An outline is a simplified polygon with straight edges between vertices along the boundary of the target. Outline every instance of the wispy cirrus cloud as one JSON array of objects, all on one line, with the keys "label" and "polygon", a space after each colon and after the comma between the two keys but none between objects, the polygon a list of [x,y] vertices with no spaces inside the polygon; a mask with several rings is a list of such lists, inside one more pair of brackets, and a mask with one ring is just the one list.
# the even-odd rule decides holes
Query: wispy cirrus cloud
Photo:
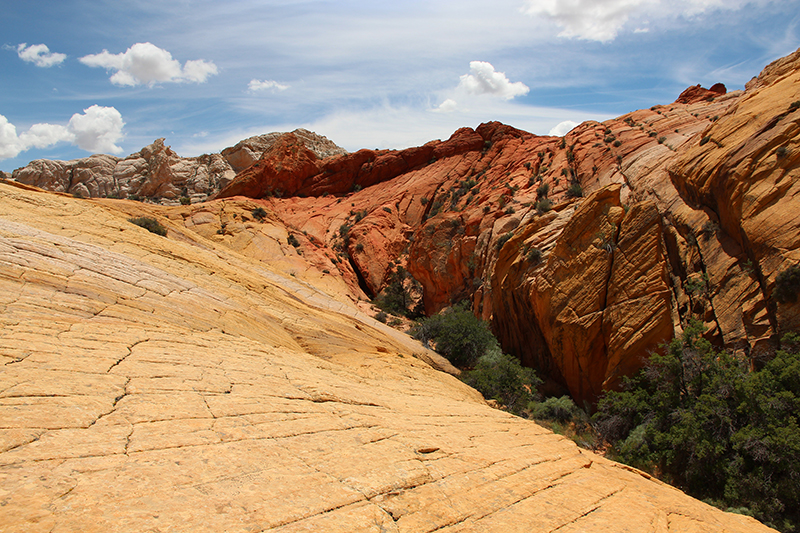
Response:
[{"label": "wispy cirrus cloud", "polygon": [[613,41],[630,21],[634,33],[645,33],[649,31],[647,26],[650,22],[667,19],[690,18],[720,10],[738,10],[748,3],[763,4],[770,0],[525,0],[521,11],[529,16],[549,18],[562,28],[559,37],[574,38],[604,42]]},{"label": "wispy cirrus cloud", "polygon": [[27,131],[17,134],[16,127],[0,114],[0,159],[12,158],[32,148],[46,148],[62,142],[70,143],[86,151],[119,153],[123,151],[116,143],[123,138],[124,121],[118,110],[113,107],[93,105],[83,110],[83,114],[75,113],[66,126],[57,124],[41,123],[32,125]]},{"label": "wispy cirrus cloud", "polygon": [[47,46],[43,44],[29,45],[22,43],[16,47],[18,57],[24,61],[32,63],[38,67],[46,68],[55,66],[64,62],[67,56],[67,54],[51,52]]},{"label": "wispy cirrus cloud", "polygon": [[148,42],[135,44],[122,53],[113,54],[105,50],[98,54],[89,55],[79,58],[80,62],[91,67],[100,67],[110,70],[115,71],[110,78],[111,82],[117,85],[126,86],[148,85],[152,86],[158,83],[178,83],[185,82],[204,83],[209,77],[218,74],[218,68],[213,62],[202,60],[189,60],[182,66],[180,62],[172,57],[171,53]]},{"label": "wispy cirrus cloud", "polygon": [[288,89],[291,87],[289,85],[283,84],[273,80],[262,80],[252,79],[248,85],[248,91],[253,93],[265,91],[283,91]]}]

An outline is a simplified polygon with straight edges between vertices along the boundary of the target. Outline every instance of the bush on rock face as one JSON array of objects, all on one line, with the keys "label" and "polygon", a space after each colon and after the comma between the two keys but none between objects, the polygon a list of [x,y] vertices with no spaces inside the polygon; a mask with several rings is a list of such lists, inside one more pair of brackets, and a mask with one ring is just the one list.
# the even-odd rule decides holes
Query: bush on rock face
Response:
[{"label": "bush on rock face", "polygon": [[156,219],[149,217],[136,217],[128,219],[130,222],[147,230],[155,234],[162,236],[166,236],[167,231]]},{"label": "bush on rock face", "polygon": [[793,303],[797,301],[798,292],[800,292],[800,267],[796,266],[792,266],[776,275],[775,286],[773,293],[774,298],[780,303]]}]

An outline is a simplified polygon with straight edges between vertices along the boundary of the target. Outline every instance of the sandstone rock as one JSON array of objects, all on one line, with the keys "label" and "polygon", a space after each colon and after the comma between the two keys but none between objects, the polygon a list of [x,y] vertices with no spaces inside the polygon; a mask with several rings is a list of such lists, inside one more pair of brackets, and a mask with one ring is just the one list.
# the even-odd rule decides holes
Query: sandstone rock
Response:
[{"label": "sandstone rock", "polygon": [[[268,150],[283,133],[274,132],[245,139],[234,146],[224,149],[221,154],[237,174],[253,164],[260,159],[264,152]],[[343,155],[348,152],[325,137],[301,128],[290,132],[303,142],[305,146],[321,159],[337,155]]]},{"label": "sandstone rock", "polygon": [[258,162],[238,175],[234,181],[220,191],[218,197],[223,198],[235,196],[245,196],[253,198],[261,198],[267,196],[274,196],[295,195],[302,187],[307,179],[318,172],[317,159],[316,155],[306,147],[302,141],[291,132],[280,136],[262,156]]},{"label": "sandstone rock", "polygon": [[[412,355],[423,348],[304,279],[287,274],[283,263],[241,254],[235,237],[251,231],[267,239],[281,228],[273,212],[261,222],[241,220],[255,201],[224,200],[207,205],[164,207],[125,201],[76,199],[4,184],[0,184],[0,419],[0,530],[29,532],[50,531],[396,531],[600,531],[649,529],[742,532],[772,531],[750,518],[721,512],[643,474],[577,448],[572,441],[487,405],[476,392]],[[132,215],[156,216],[168,229],[167,238],[152,234],[126,221]],[[208,219],[230,216],[230,224],[243,226],[236,234],[206,234]]]},{"label": "sandstone rock", "polygon": [[[58,192],[64,192],[83,197],[106,197],[125,198],[129,196],[174,200],[181,196],[191,196],[195,201],[204,200],[229,184],[237,172],[253,164],[283,134],[272,133],[249,138],[230,148],[223,150],[221,154],[208,154],[196,157],[182,158],[164,144],[164,139],[158,139],[138,152],[123,159],[107,155],[96,155],[68,162],[62,161],[37,160],[14,172],[12,177],[19,182]],[[345,154],[346,151],[325,138],[303,129],[299,129],[292,133],[319,158]]]},{"label": "sandstone rock", "polygon": [[709,100],[713,100],[715,98],[726,94],[727,90],[724,84],[718,83],[712,86],[708,89],[703,88],[699,84],[688,88],[682,92],[676,101],[677,103],[688,104]]},{"label": "sandstone rock", "polygon": [[71,184],[72,164],[70,162],[45,160],[34,160],[26,167],[15,170],[12,174],[12,179],[24,184],[36,186],[48,190],[56,192],[68,192]]},{"label": "sandstone rock", "polygon": [[659,213],[653,203],[634,204],[626,214],[619,202],[620,185],[599,190],[582,202],[571,216],[544,258],[530,255],[530,249],[544,247],[542,230],[551,226],[557,217],[534,224],[503,247],[492,282],[493,307],[499,322],[509,322],[516,316],[518,324],[501,331],[501,337],[510,336],[526,363],[546,370],[564,382],[577,403],[593,403],[604,388],[613,387],[621,376],[630,375],[642,366],[642,355],[672,338],[671,300]]},{"label": "sandstone rock", "polygon": [[[800,326],[796,309],[791,305],[777,305],[771,297],[775,277],[778,273],[799,261],[800,221],[795,214],[800,161],[800,108],[792,104],[800,99],[800,56],[796,53],[767,67],[757,83],[751,84],[733,112],[725,115],[702,133],[703,137],[669,166],[671,181],[691,206],[709,213],[708,221],[701,227],[693,228],[702,247],[723,248],[727,253],[703,250],[703,259],[710,258],[720,265],[707,264],[713,302],[726,343],[738,338],[746,340],[745,350],[755,349],[754,356],[770,350],[768,338]],[[731,319],[722,318],[725,309],[732,309],[735,316]]]},{"label": "sandstone rock", "polygon": [[798,61],[800,61],[800,48],[794,52],[784,57],[777,59],[765,67],[760,74],[749,81],[746,85],[746,90],[756,89],[772,84],[784,76],[792,72],[797,70]]},{"label": "sandstone rock", "polygon": [[57,192],[64,192],[83,197],[106,197],[125,198],[129,196],[151,197],[176,199],[180,196],[199,195],[204,198],[229,182],[234,176],[232,169],[219,154],[202,156],[194,158],[181,158],[164,143],[164,139],[157,139],[154,143],[124,159],[106,155],[95,155],[85,158],[66,162],[60,161],[37,160],[22,168],[15,170],[12,176],[18,182]]}]

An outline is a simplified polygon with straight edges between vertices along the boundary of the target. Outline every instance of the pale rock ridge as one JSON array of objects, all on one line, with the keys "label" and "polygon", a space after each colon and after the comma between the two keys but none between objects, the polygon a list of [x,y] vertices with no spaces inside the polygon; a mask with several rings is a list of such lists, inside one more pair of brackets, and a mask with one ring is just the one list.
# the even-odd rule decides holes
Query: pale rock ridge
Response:
[{"label": "pale rock ridge", "polygon": [[[206,217],[195,205],[167,208],[134,202],[81,200],[0,183],[0,523],[2,531],[50,532],[163,531],[343,531],[438,532],[451,531],[688,531],[751,532],[772,531],[748,517],[723,513],[643,474],[577,448],[571,441],[486,405],[476,392],[411,355],[422,347],[361,313],[350,304],[316,288],[301,271],[291,276],[282,263],[243,256],[226,234],[215,240],[194,231],[190,221]],[[132,215],[156,216],[168,229],[167,237],[156,236],[126,221]],[[266,226],[265,240],[280,230],[277,223],[240,220],[237,224]],[[252,201],[225,200],[226,210],[246,212]]]},{"label": "pale rock ridge", "polygon": [[[253,164],[260,159],[264,152],[268,150],[283,133],[275,132],[248,138],[231,147],[222,150],[221,154],[228,162],[237,174]],[[325,137],[314,133],[302,128],[290,132],[302,141],[304,145],[320,159],[338,155],[344,155],[348,152]]]},{"label": "pale rock ridge", "polygon": [[[264,152],[272,146],[283,133],[271,133],[245,139],[233,147],[224,149],[220,154],[209,154],[187,158],[181,157],[163,143],[165,139],[158,139],[138,152],[125,158],[106,155],[97,155],[70,161],[34,160],[25,167],[15,170],[10,177],[18,182],[57,192],[62,192],[86,198],[105,197],[121,198],[134,197],[165,199],[174,203],[181,196],[188,196],[194,201],[204,200],[229,184],[237,173],[259,159]],[[348,153],[325,138],[303,129],[293,131],[305,146],[320,158]]]}]

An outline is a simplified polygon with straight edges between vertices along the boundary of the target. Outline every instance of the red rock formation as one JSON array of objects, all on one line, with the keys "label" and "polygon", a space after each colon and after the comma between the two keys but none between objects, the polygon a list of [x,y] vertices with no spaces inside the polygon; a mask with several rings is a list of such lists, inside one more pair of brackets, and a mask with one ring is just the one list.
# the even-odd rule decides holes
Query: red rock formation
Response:
[{"label": "red rock formation", "polygon": [[688,88],[682,92],[676,101],[676,103],[688,104],[712,100],[717,97],[726,94],[727,90],[724,84],[718,83],[707,89],[703,88],[699,84]]}]

